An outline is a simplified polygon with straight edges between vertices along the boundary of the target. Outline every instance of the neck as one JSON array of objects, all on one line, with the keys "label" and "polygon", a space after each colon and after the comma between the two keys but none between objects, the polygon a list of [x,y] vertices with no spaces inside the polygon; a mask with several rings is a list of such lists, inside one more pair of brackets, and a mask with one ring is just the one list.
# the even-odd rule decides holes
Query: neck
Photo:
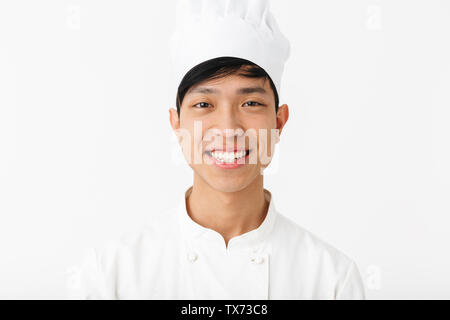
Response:
[{"label": "neck", "polygon": [[269,204],[265,199],[263,183],[263,176],[261,175],[245,188],[239,191],[227,192],[214,189],[201,178],[194,173],[194,181],[192,190],[186,201],[186,206],[188,213],[192,220],[204,227],[214,230],[223,236],[226,246],[231,238],[250,231],[259,227],[266,216]]}]

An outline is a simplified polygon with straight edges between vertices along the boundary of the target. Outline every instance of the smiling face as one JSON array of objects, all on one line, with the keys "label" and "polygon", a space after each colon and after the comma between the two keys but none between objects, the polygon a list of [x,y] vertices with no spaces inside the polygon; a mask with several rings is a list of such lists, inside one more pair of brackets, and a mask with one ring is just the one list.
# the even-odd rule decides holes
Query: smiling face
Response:
[{"label": "smiling face", "polygon": [[275,144],[279,141],[278,137],[288,118],[288,105],[279,106],[277,115],[275,110],[274,93],[267,78],[251,78],[236,74],[232,74],[217,79],[207,80],[197,84],[188,90],[181,105],[179,119],[176,109],[170,109],[171,126],[177,134],[185,157],[191,167],[197,175],[213,188],[225,192],[232,192],[242,190],[262,174],[262,170],[268,166],[272,157]]}]

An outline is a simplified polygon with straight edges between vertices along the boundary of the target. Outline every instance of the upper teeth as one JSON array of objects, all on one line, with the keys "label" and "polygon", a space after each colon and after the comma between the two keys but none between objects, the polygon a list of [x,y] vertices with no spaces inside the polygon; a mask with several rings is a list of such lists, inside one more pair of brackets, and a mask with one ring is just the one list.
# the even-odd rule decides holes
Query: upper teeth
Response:
[{"label": "upper teeth", "polygon": [[220,160],[229,161],[234,161],[234,159],[243,157],[246,155],[246,151],[228,152],[214,151],[210,154],[215,158]]}]

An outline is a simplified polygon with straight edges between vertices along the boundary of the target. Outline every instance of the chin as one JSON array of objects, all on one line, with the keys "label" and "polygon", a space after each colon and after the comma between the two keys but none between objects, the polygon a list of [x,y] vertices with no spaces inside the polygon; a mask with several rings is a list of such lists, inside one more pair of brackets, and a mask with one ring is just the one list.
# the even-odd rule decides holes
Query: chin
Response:
[{"label": "chin", "polygon": [[238,192],[244,189],[245,189],[246,185],[230,185],[232,184],[226,185],[222,184],[218,186],[211,185],[214,189],[218,191],[223,192],[229,193]]},{"label": "chin", "polygon": [[248,187],[254,180],[253,176],[246,175],[242,177],[229,177],[229,179],[222,177],[215,179],[216,178],[206,179],[207,183],[214,189],[218,191],[225,192],[237,192],[242,190]]}]

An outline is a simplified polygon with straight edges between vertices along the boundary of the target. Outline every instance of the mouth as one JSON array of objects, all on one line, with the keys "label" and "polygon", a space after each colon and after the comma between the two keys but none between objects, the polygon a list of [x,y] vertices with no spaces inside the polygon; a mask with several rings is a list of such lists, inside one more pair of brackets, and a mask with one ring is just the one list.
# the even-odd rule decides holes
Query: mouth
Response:
[{"label": "mouth", "polygon": [[219,150],[211,149],[213,150],[209,150],[205,151],[205,154],[219,162],[226,163],[233,163],[239,160],[240,159],[245,158],[249,155],[252,150],[251,149],[243,150],[227,151]]}]

